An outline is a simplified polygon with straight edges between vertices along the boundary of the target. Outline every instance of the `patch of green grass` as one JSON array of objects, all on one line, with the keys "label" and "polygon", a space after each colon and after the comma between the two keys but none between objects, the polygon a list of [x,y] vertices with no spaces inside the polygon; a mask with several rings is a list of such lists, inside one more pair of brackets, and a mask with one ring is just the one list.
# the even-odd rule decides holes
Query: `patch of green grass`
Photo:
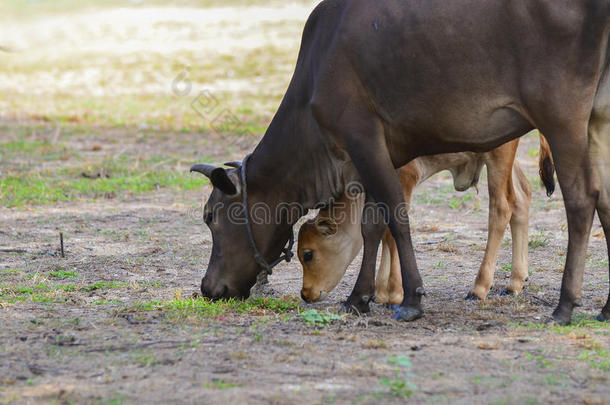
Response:
[{"label": "patch of green grass", "polygon": [[264,315],[268,313],[283,314],[300,310],[300,302],[289,298],[281,299],[269,297],[258,297],[245,300],[232,299],[215,301],[204,298],[196,298],[176,299],[168,301],[160,301],[142,302],[134,304],[128,307],[121,308],[118,312],[148,311],[158,310],[167,313],[171,318],[184,319],[192,317],[199,318],[214,317],[232,313],[246,313],[254,315]]},{"label": "patch of green grass", "polygon": [[588,350],[583,353],[577,358],[582,361],[587,361],[591,367],[599,369],[603,371],[610,371],[610,351],[606,350],[602,348],[598,348],[595,350]]},{"label": "patch of green grass", "polygon": [[68,271],[60,269],[51,272],[48,274],[52,277],[60,279],[73,278],[81,277],[79,273],[75,271]]},{"label": "patch of green grass", "polygon": [[390,388],[390,394],[395,397],[405,399],[411,397],[417,388],[418,387],[408,380],[413,375],[407,371],[412,368],[412,364],[408,356],[401,356],[391,357],[386,360],[387,363],[395,367],[395,376],[392,378],[382,378],[380,381],[380,385]]},{"label": "patch of green grass", "polygon": [[163,288],[164,284],[162,281],[156,280],[152,280],[154,281],[139,281],[138,284],[139,284],[143,287],[144,287],[159,288],[157,289]]},{"label": "patch of green grass", "polygon": [[100,299],[93,302],[93,305],[99,306],[112,305],[121,305],[122,303],[121,301],[115,300],[108,300]]},{"label": "patch of green grass", "polygon": [[590,314],[577,314],[573,316],[572,323],[569,325],[564,326],[553,323],[537,323],[533,322],[516,324],[515,323],[509,324],[513,327],[522,328],[526,330],[544,330],[563,335],[571,333],[585,332],[588,331],[603,335],[610,335],[610,324],[606,322],[600,322],[596,320],[594,315]]},{"label": "patch of green grass", "polygon": [[210,388],[219,390],[223,390],[240,387],[244,385],[240,383],[238,383],[226,382],[221,379],[212,379],[212,381],[211,382],[207,382],[203,385],[207,388]]},{"label": "patch of green grass", "polygon": [[332,321],[340,319],[340,317],[338,314],[327,312],[320,312],[315,309],[312,309],[298,314],[298,318],[305,322],[309,326],[313,326],[317,327],[329,325]]},{"label": "patch of green grass", "polygon": [[37,174],[25,174],[7,177],[0,179],[0,204],[10,207],[17,207],[29,205],[41,205],[67,201],[102,198],[113,198],[119,194],[136,195],[156,190],[160,188],[171,188],[183,190],[193,190],[198,189],[208,181],[204,178],[191,176],[185,172],[162,170],[140,170],[133,168],[115,174],[110,178],[87,179],[77,174],[70,174],[60,172]]},{"label": "patch of green grass", "polygon": [[448,204],[451,209],[458,209],[462,207],[466,206],[467,203],[471,202],[475,199],[474,198],[472,194],[466,194],[466,195],[459,197],[452,197]]},{"label": "patch of green grass", "polygon": [[127,403],[128,397],[127,395],[118,392],[114,392],[110,397],[106,398],[96,399],[93,403],[97,405],[122,405]]},{"label": "patch of green grass", "polygon": [[112,281],[108,282],[104,281],[100,281],[93,283],[83,287],[82,286],[82,290],[85,291],[89,292],[97,290],[116,289],[129,285],[129,283],[125,282],[116,282]]},{"label": "patch of green grass", "polygon": [[129,354],[129,356],[135,363],[145,367],[153,366],[159,363],[159,362],[155,357],[150,354],[142,353],[136,353],[134,354]]},{"label": "patch of green grass", "polygon": [[546,247],[549,243],[549,239],[545,232],[544,231],[540,231],[531,238],[529,239],[528,244],[528,245],[530,249],[535,249],[541,247]]},{"label": "patch of green grass", "polygon": [[3,269],[1,270],[0,271],[0,278],[6,278],[20,274],[20,271],[15,269]]},{"label": "patch of green grass", "polygon": [[65,302],[68,297],[61,293],[81,291],[89,292],[97,290],[122,288],[130,283],[118,282],[109,282],[102,281],[86,285],[78,285],[73,283],[63,284],[56,283],[52,284],[45,282],[37,282],[30,284],[16,284],[12,283],[6,284],[0,284],[0,301],[11,303],[30,300],[34,302],[46,302],[50,303]]}]

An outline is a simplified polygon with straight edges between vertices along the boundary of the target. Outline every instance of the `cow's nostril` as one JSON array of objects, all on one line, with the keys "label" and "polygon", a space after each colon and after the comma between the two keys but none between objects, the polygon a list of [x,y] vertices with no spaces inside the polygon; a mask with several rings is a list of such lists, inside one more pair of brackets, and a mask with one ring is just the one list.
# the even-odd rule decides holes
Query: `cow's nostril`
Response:
[{"label": "cow's nostril", "polygon": [[220,283],[216,284],[207,279],[202,280],[201,288],[202,296],[209,299],[216,300],[227,296],[229,292],[229,289],[227,285],[220,285]]}]

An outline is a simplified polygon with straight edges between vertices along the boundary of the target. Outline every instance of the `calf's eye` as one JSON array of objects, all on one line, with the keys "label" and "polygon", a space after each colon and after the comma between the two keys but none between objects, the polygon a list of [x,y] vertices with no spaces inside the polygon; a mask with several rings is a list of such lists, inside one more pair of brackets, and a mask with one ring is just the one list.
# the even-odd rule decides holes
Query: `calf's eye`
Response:
[{"label": "calf's eye", "polygon": [[309,261],[313,260],[314,255],[313,251],[308,251],[303,254],[303,261],[306,262],[311,262]]}]

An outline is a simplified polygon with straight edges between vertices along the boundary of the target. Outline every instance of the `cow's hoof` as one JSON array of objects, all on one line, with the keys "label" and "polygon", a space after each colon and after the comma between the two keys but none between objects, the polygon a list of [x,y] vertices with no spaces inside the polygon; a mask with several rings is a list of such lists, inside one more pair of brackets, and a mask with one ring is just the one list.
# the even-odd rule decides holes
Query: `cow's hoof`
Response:
[{"label": "cow's hoof", "polygon": [[391,304],[390,306],[389,304],[389,309],[392,311],[398,311],[400,308],[400,304]]},{"label": "cow's hoof", "polygon": [[557,309],[553,312],[552,319],[558,324],[562,326],[570,325],[571,321],[571,317],[573,311],[564,309],[561,307],[557,307]]},{"label": "cow's hoof", "polygon": [[500,292],[500,296],[512,296],[516,295],[514,291],[508,289],[504,289]]},{"label": "cow's hoof", "polygon": [[610,317],[604,315],[604,314],[602,311],[596,318],[597,321],[602,322],[610,322]]},{"label": "cow's hoof", "polygon": [[396,313],[393,317],[394,320],[396,320],[408,322],[413,321],[422,317],[423,315],[423,311],[421,308],[405,307],[400,307]]},{"label": "cow's hoof", "polygon": [[363,297],[354,302],[349,299],[343,303],[340,312],[345,313],[349,313],[353,314],[358,315],[370,312],[370,306],[369,304],[371,300],[369,297]]},{"label": "cow's hoof", "polygon": [[482,300],[471,292],[463,299],[473,301],[479,301]]}]

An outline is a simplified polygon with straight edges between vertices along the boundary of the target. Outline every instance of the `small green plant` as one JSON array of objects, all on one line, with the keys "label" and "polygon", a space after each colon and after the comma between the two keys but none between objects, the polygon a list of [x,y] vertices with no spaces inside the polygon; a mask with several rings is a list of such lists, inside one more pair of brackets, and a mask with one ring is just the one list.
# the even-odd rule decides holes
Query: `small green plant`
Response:
[{"label": "small green plant", "polygon": [[316,326],[314,327],[324,326],[330,324],[334,320],[340,319],[340,316],[338,314],[327,312],[320,312],[314,309],[300,313],[298,316],[301,320],[305,322],[309,326]]},{"label": "small green plant", "polygon": [[116,289],[125,286],[129,285],[129,283],[123,282],[115,282],[113,281],[109,282],[103,281],[99,281],[84,287],[83,290],[89,292],[97,290],[112,289]]},{"label": "small green plant", "polygon": [[80,276],[80,274],[75,271],[68,271],[60,269],[51,272],[48,274],[52,277],[60,279],[72,278],[76,278]]},{"label": "small green plant", "polygon": [[528,241],[528,245],[530,249],[535,249],[541,247],[545,247],[548,245],[549,241],[548,237],[545,233],[544,231],[541,231],[536,234]]},{"label": "small green plant", "polygon": [[584,361],[588,361],[588,363],[591,367],[599,369],[603,371],[610,371],[610,351],[604,350],[603,348],[599,348],[595,350],[588,350],[582,353],[577,359]]},{"label": "small green plant", "polygon": [[158,363],[158,360],[153,356],[149,354],[137,353],[135,354],[130,354],[130,356],[134,361],[136,363],[146,367],[154,365]]},{"label": "small green plant", "polygon": [[204,384],[205,388],[209,388],[221,390],[229,389],[239,387],[240,387],[244,384],[238,383],[236,383],[226,382],[221,379],[212,379],[212,381]]},{"label": "small green plant", "polygon": [[19,270],[13,269],[4,269],[0,270],[0,278],[5,277],[16,275],[20,273]]},{"label": "small green plant", "polygon": [[412,364],[408,356],[400,355],[402,356],[391,357],[386,360],[387,363],[395,367],[395,374],[394,378],[383,378],[379,381],[381,385],[389,388],[392,396],[399,398],[410,398],[417,389],[417,387],[407,379],[413,375],[410,373],[404,371],[411,369]]}]

